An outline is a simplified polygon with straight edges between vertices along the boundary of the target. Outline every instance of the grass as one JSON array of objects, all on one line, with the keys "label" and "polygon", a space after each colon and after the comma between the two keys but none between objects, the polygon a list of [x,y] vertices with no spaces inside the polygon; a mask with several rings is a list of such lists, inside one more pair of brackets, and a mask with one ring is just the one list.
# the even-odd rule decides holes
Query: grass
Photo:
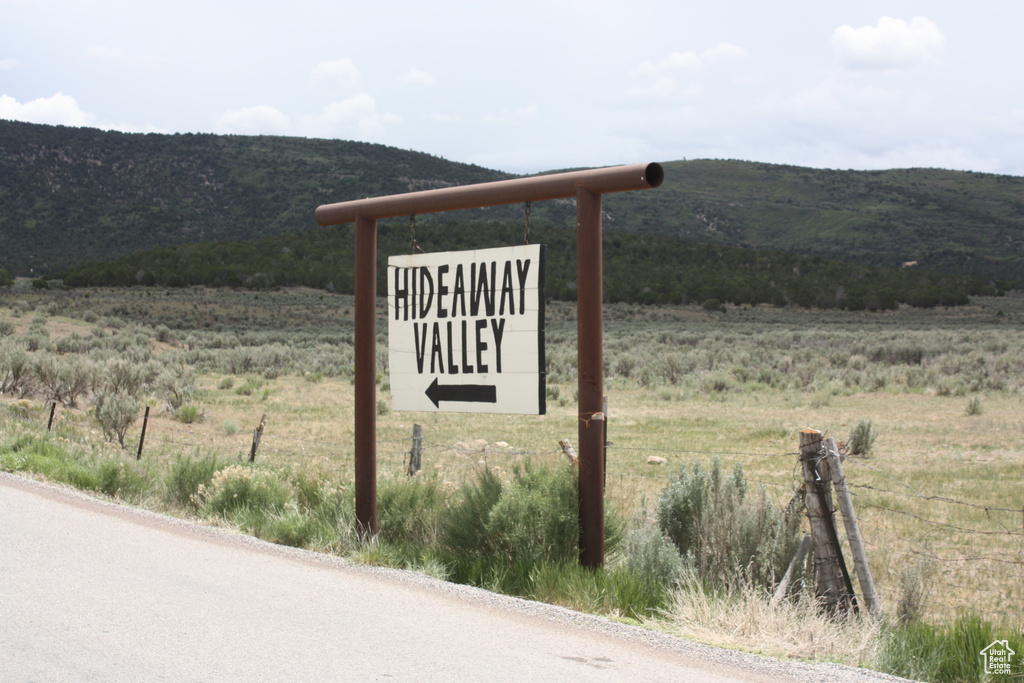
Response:
[{"label": "grass", "polygon": [[1024,676],[1018,661],[1011,657],[1011,674],[987,676],[984,670],[984,661],[979,653],[997,640],[1005,640],[1009,648],[1018,654],[1024,652],[1024,632],[1019,625],[994,627],[991,623],[973,614],[963,614],[955,619],[936,625],[919,622],[895,628],[882,636],[882,650],[877,666],[880,670],[916,680],[943,681],[1022,680]]},{"label": "grass", "polygon": [[[270,540],[343,554],[623,618],[658,618],[655,625],[704,640],[784,655],[878,664],[906,658],[931,672],[922,640],[951,638],[966,608],[990,625],[994,636],[1013,638],[1024,593],[1024,548],[1021,456],[1024,299],[982,300],[967,309],[841,315],[766,309],[731,309],[724,315],[693,308],[607,307],[605,340],[609,407],[607,506],[616,519],[652,520],[642,501],[654,501],[678,467],[717,455],[726,473],[741,463],[752,493],[761,488],[777,506],[786,506],[798,484],[797,431],[810,426],[843,441],[865,423],[874,440],[869,459],[853,457],[845,465],[884,611],[893,616],[911,602],[905,568],[930,564],[930,588],[917,606],[918,620],[835,637],[855,644],[850,650],[832,646],[806,606],[768,608],[763,595],[673,589],[675,579],[641,581],[626,559],[641,556],[666,577],[677,574],[652,540],[625,539],[600,573],[579,573],[562,557],[508,555],[537,529],[528,514],[473,531],[512,487],[519,507],[536,517],[540,501],[560,499],[553,481],[528,483],[526,467],[563,471],[559,438],[577,442],[573,309],[554,305],[548,313],[549,413],[541,417],[377,411],[380,537],[371,544],[353,534],[353,390],[349,375],[351,328],[346,298],[297,291],[260,293],[189,291],[96,292],[31,292],[0,300],[0,320],[9,320],[14,334],[0,338],[0,362],[12,343],[32,357],[52,353],[47,345],[77,334],[72,355],[98,364],[116,356],[132,357],[154,377],[163,365],[187,363],[196,373],[193,398],[204,420],[186,424],[164,409],[151,413],[142,462],[133,461],[141,419],[126,430],[126,453],[105,443],[85,393],[77,408],[59,407],[53,433],[44,432],[49,412],[38,393],[0,397],[0,468],[31,472],[125,500],[221,521]],[[424,426],[423,473],[410,481],[405,475],[413,420]],[[241,464],[263,413],[269,416],[255,467]],[[385,366],[376,402],[391,405]],[[478,549],[483,537],[491,555],[455,549]],[[651,454],[666,459],[663,466],[647,464]],[[49,340],[30,351],[28,338]]]}]

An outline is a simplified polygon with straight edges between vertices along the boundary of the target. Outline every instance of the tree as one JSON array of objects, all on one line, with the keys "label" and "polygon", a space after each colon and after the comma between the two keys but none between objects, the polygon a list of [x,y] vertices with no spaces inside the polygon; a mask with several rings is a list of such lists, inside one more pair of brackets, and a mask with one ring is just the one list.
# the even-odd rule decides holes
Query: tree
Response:
[{"label": "tree", "polygon": [[95,416],[106,437],[112,440],[116,438],[121,448],[125,447],[124,441],[128,429],[137,418],[141,405],[140,401],[126,393],[119,391],[115,393],[102,393],[97,396],[95,408]]}]

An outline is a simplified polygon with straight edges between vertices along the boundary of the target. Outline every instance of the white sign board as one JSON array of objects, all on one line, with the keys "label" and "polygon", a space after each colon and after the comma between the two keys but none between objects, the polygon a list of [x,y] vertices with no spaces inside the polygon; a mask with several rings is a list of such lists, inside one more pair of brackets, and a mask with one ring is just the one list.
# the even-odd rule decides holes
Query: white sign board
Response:
[{"label": "white sign board", "polygon": [[394,411],[477,412],[512,414],[542,414],[546,413],[544,335],[544,248],[541,244],[483,250],[391,256],[388,260],[389,369]]}]

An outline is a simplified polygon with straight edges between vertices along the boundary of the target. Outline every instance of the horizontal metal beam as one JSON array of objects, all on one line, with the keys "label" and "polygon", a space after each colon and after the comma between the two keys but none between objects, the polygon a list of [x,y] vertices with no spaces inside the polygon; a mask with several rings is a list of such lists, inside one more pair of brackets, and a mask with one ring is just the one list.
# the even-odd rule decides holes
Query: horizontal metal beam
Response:
[{"label": "horizontal metal beam", "polygon": [[577,197],[578,188],[583,188],[594,194],[645,189],[660,186],[664,178],[663,168],[655,162],[528,177],[357,200],[319,206],[315,212],[315,220],[323,226],[355,222],[357,216],[375,220],[415,214],[422,214],[525,202]]}]

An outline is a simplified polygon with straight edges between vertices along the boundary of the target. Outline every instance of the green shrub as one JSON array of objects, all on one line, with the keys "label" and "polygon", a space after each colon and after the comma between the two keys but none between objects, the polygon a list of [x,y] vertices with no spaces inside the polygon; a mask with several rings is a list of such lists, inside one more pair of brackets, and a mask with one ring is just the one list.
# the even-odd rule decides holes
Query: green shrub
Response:
[{"label": "green shrub", "polygon": [[576,473],[568,467],[537,467],[526,461],[523,467],[516,468],[512,482],[504,491],[490,511],[487,522],[487,530],[497,554],[512,563],[521,560],[531,562],[576,563],[579,553],[579,512]]},{"label": "green shrub", "polygon": [[81,358],[71,358],[66,361],[51,355],[42,355],[33,362],[32,371],[39,384],[45,389],[46,397],[72,407],[76,405],[79,398],[88,391],[92,383],[93,364]]},{"label": "green shrub", "polygon": [[109,393],[123,393],[138,398],[142,390],[146,380],[145,368],[132,361],[120,359],[115,359],[102,367],[102,388]]},{"label": "green shrub", "polygon": [[702,579],[712,585],[730,587],[745,583],[770,587],[781,577],[798,544],[800,517],[795,510],[783,510],[770,501],[763,489],[749,496],[741,465],[737,464],[730,477],[723,476],[720,460],[716,456],[707,469],[697,460],[689,466],[684,464],[661,492],[658,507],[659,528],[694,568]]},{"label": "green shrub", "polygon": [[203,419],[203,413],[196,405],[183,405],[175,411],[174,418],[178,421],[187,424],[191,424],[201,422]]},{"label": "green shrub", "polygon": [[632,573],[666,589],[676,585],[683,575],[685,561],[676,547],[657,526],[645,523],[634,526],[626,533],[623,544],[623,565]]},{"label": "green shrub", "polygon": [[[528,460],[523,466],[517,467],[510,482],[505,485],[497,474],[488,469],[482,470],[475,481],[464,485],[453,497],[453,501],[441,520],[439,538],[442,561],[448,567],[451,580],[519,595],[529,595],[531,574],[539,567],[576,565],[579,552],[578,492],[575,471],[565,467],[534,466]],[[622,536],[622,519],[608,506],[605,519],[605,549],[613,552]]]},{"label": "green shrub", "polygon": [[861,419],[855,425],[847,441],[847,446],[851,455],[856,455],[865,456],[870,454],[877,436],[877,432],[873,428],[871,419]]},{"label": "green shrub", "polygon": [[456,496],[456,500],[445,516],[440,531],[442,545],[456,556],[466,558],[478,555],[494,555],[494,548],[487,530],[487,523],[491,510],[500,498],[504,487],[499,477],[490,468],[482,470],[475,482],[469,482],[463,485]]},{"label": "green shrub", "polygon": [[439,520],[444,508],[437,478],[420,476],[413,478],[384,478],[380,480],[377,495],[379,532],[382,541],[397,544],[412,544],[424,547],[435,544],[438,536]]},{"label": "green shrub", "polygon": [[221,468],[221,464],[215,456],[211,455],[204,457],[178,454],[170,466],[164,480],[166,493],[165,498],[168,503],[175,504],[182,507],[197,509],[200,502],[197,497],[201,487],[209,487],[215,473]]},{"label": "green shrub", "polygon": [[29,356],[23,349],[8,343],[0,343],[0,394],[15,395],[22,398],[32,393],[34,385]]},{"label": "green shrub", "polygon": [[154,384],[154,391],[158,397],[165,401],[172,410],[178,410],[194,398],[196,393],[197,377],[195,371],[185,365],[174,365],[164,370],[157,375]]},{"label": "green shrub", "polygon": [[248,376],[242,385],[235,389],[235,394],[246,396],[251,396],[264,387],[264,378],[259,376]]},{"label": "green shrub", "polygon": [[896,616],[899,623],[906,624],[919,621],[925,610],[929,595],[929,589],[933,567],[931,561],[923,561],[914,565],[904,565],[899,572]]},{"label": "green shrub", "polygon": [[153,332],[156,340],[162,343],[169,343],[174,339],[171,330],[165,325],[158,325]]},{"label": "green shrub", "polygon": [[117,458],[108,458],[98,462],[96,469],[97,483],[95,489],[109,496],[137,502],[150,488],[150,481],[145,469],[145,465],[134,462],[126,463]]},{"label": "green shrub", "polygon": [[969,401],[966,410],[966,414],[969,416],[976,416],[982,414],[983,410],[980,397],[972,397]]},{"label": "green shrub", "polygon": [[267,514],[279,513],[283,510],[289,498],[289,489],[275,473],[255,468],[251,466],[232,465],[214,474],[209,485],[201,487],[197,494],[197,499],[202,501],[203,512],[230,518],[242,510],[249,510]]},{"label": "green shrub", "polygon": [[95,417],[107,439],[112,440],[116,439],[119,445],[124,449],[127,430],[137,419],[141,406],[140,401],[128,394],[121,392],[115,393],[102,393],[97,396],[95,407]]}]

